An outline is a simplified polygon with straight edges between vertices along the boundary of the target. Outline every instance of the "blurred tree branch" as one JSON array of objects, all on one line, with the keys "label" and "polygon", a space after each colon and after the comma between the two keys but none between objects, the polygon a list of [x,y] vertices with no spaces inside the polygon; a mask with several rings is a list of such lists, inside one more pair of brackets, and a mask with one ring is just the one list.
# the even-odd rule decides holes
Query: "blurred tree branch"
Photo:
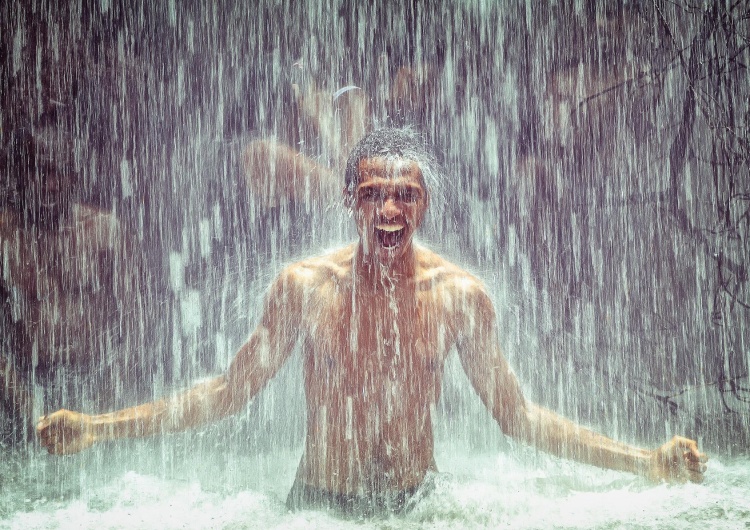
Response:
[{"label": "blurred tree branch", "polygon": [[[662,202],[678,228],[689,236],[711,255],[715,264],[711,320],[713,325],[722,328],[720,346],[723,363],[719,379],[713,382],[718,389],[725,412],[736,412],[736,405],[750,403],[749,390],[740,383],[747,379],[747,361],[738,349],[743,342],[734,335],[743,335],[745,317],[730,318],[733,313],[750,311],[748,262],[750,209],[750,143],[747,136],[750,111],[746,87],[740,90],[742,75],[748,71],[748,37],[742,34],[740,21],[749,19],[750,10],[740,10],[745,4],[739,1],[729,5],[713,2],[701,8],[686,5],[686,12],[695,20],[699,19],[698,29],[687,48],[681,48],[660,2],[653,1],[654,10],[677,58],[685,86],[678,128],[672,138],[669,150],[669,185]],[[706,166],[712,179],[716,221],[713,227],[698,227],[680,200],[680,191],[691,162]],[[707,138],[710,143],[710,158],[699,160],[700,146],[694,144]],[[725,399],[729,393],[734,397],[734,407]],[[704,122],[708,131],[695,130]],[[667,402],[672,402],[674,396],[667,396]]]}]

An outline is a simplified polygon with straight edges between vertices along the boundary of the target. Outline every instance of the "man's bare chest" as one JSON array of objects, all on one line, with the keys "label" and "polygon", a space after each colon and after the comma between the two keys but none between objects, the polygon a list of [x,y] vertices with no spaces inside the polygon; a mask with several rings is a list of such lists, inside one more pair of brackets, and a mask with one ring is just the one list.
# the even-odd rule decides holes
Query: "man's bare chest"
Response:
[{"label": "man's bare chest", "polygon": [[406,299],[368,296],[357,299],[348,292],[341,295],[328,295],[325,300],[317,300],[312,310],[306,312],[304,350],[309,378],[349,390],[390,386],[412,379],[425,381],[439,379],[447,353],[455,340],[448,315],[436,301],[417,296]]}]

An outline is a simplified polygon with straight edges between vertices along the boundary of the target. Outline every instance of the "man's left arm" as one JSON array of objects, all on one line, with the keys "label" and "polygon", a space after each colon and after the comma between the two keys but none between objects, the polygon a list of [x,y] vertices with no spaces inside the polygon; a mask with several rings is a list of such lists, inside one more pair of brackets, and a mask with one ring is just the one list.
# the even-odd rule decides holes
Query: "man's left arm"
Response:
[{"label": "man's left arm", "polygon": [[521,392],[519,384],[502,353],[499,346],[493,305],[483,288],[477,284],[463,291],[466,320],[460,326],[463,331],[459,336],[458,346],[459,354],[464,369],[483,402],[490,410],[505,434],[531,444],[548,453],[600,467],[630,472],[646,476],[655,481],[666,480],[671,482],[702,481],[707,457],[699,451],[695,441],[677,436],[656,450],[649,450],[622,443],[583,427],[551,411],[526,400]]}]

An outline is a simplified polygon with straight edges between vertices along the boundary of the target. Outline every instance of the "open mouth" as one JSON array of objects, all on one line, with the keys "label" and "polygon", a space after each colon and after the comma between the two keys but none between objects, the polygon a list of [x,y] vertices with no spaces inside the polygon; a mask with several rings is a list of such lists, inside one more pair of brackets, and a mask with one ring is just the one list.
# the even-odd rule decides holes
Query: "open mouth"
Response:
[{"label": "open mouth", "polygon": [[405,232],[405,225],[400,223],[396,223],[394,224],[378,224],[375,228],[376,236],[381,246],[388,249],[398,247],[403,240]]}]

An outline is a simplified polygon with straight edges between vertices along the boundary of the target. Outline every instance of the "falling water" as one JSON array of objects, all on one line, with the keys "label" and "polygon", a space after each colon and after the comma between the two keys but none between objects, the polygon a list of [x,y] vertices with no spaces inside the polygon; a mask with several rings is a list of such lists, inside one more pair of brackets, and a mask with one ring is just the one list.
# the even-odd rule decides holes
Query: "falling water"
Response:
[{"label": "falling water", "polygon": [[[66,152],[80,179],[79,201],[115,218],[132,245],[114,253],[113,303],[119,334],[81,322],[103,354],[88,374],[60,369],[70,389],[50,397],[45,376],[29,375],[34,414],[46,413],[46,403],[92,412],[152,399],[222,372],[257,321],[265,288],[286,263],[351,242],[357,235],[341,200],[345,154],[363,131],[385,125],[414,125],[433,145],[446,175],[433,194],[421,241],[483,279],[496,304],[501,343],[529,398],[622,441],[657,446],[678,433],[696,439],[712,459],[703,485],[653,485],[640,478],[548,457],[506,439],[474,393],[453,353],[434,421],[438,469],[436,491],[405,516],[361,523],[314,511],[288,512],[284,504],[301,452],[305,428],[301,357],[298,351],[260,396],[238,415],[188,433],[107,444],[70,457],[50,457],[3,408],[0,448],[0,526],[14,528],[455,528],[706,528],[740,528],[750,517],[750,379],[750,282],[749,11],[744,3],[618,2],[603,10],[586,2],[516,3],[439,2],[439,6],[348,1],[166,2],[151,6],[115,0],[71,0],[65,7],[39,0],[2,7],[2,172],[0,208],[10,210],[19,200],[11,179],[15,131],[53,125],[52,157]],[[17,255],[3,243],[3,327],[24,315],[10,264]],[[48,269],[65,278],[83,270],[101,280],[94,263],[50,262],[55,253],[38,250],[29,266],[43,280]],[[302,169],[295,179],[280,160],[263,155],[270,140],[286,147]],[[64,322],[54,344],[70,344]],[[14,357],[5,339],[0,360]],[[113,390],[110,403],[96,393]],[[126,370],[113,368],[127,355]]]}]

